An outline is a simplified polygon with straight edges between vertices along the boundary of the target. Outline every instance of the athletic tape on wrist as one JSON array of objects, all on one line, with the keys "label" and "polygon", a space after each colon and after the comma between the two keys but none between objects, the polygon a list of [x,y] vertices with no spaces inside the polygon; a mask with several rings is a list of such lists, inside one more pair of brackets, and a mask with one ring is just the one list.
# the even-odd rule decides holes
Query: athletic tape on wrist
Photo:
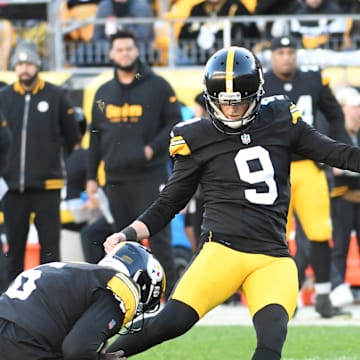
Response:
[{"label": "athletic tape on wrist", "polygon": [[137,233],[135,229],[133,227],[129,226],[120,231],[125,235],[127,241],[137,241]]}]

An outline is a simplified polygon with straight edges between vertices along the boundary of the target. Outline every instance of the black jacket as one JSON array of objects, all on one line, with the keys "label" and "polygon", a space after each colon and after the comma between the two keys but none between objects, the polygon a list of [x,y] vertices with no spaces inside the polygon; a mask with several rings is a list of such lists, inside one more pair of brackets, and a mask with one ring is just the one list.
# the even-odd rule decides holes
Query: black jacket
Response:
[{"label": "black jacket", "polygon": [[[233,0],[223,0],[217,5],[214,14],[212,14],[212,8],[206,0],[192,6],[189,17],[209,17],[209,24],[212,23],[212,16],[221,17],[248,16],[252,15],[243,4],[241,1]],[[231,37],[233,45],[241,45],[243,41],[243,37],[248,38],[255,37],[259,37],[259,33],[255,22],[247,23],[248,22],[236,23],[236,22],[232,24]],[[201,27],[205,24],[202,22],[194,21],[185,23],[181,29],[179,36],[180,39],[195,39],[198,37]],[[223,39],[223,31],[220,25],[219,31],[216,32],[216,39],[221,40]]]},{"label": "black jacket", "polygon": [[39,79],[38,83],[31,93],[25,93],[19,82],[5,87],[0,90],[0,105],[12,134],[12,143],[10,149],[10,159],[4,177],[10,189],[19,191],[41,189],[61,189],[64,185],[64,179],[65,175],[63,157],[65,152],[69,153],[76,143],[80,142],[81,136],[76,121],[73,116],[73,106],[62,88]]},{"label": "black jacket", "polygon": [[[125,85],[119,82],[115,73],[114,78],[101,86],[95,94],[92,116],[90,144],[88,157],[89,161],[88,172],[88,179],[96,179],[99,162],[104,159],[107,184],[140,179],[150,172],[152,177],[166,173],[169,156],[167,151],[169,144],[171,127],[182,120],[180,108],[173,89],[166,80],[152,71],[148,66],[139,61],[138,75],[131,84]],[[149,145],[154,150],[154,157],[149,161],[145,160],[144,149],[145,145]]]},{"label": "black jacket", "polygon": [[0,113],[0,177],[4,176],[3,175],[8,162],[10,149],[10,145],[12,140],[11,132],[9,128],[8,127],[7,122],[2,113],[1,111]]}]

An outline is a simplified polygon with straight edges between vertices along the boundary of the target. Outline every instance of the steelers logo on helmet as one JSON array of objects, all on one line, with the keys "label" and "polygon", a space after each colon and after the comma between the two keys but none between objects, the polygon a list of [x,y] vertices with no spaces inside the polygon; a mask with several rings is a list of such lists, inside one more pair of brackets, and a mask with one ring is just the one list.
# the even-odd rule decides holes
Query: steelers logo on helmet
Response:
[{"label": "steelers logo on helmet", "polygon": [[[212,121],[217,129],[223,132],[231,134],[237,134],[256,117],[263,92],[263,85],[264,81],[262,68],[260,63],[254,54],[245,48],[232,46],[220,50],[210,57],[205,66],[204,80],[205,90],[205,98],[206,106]],[[248,104],[248,108],[245,113],[238,120],[228,119],[221,110],[221,105],[225,105]]]},{"label": "steelers logo on helmet", "polygon": [[164,270],[156,258],[152,254],[150,250],[136,242],[127,241],[119,244],[107,255],[99,262],[99,265],[109,266],[120,272],[125,274],[131,278],[138,286],[140,293],[140,301],[137,313],[138,314],[155,311],[159,307],[161,298],[164,293],[166,285],[166,280]]}]

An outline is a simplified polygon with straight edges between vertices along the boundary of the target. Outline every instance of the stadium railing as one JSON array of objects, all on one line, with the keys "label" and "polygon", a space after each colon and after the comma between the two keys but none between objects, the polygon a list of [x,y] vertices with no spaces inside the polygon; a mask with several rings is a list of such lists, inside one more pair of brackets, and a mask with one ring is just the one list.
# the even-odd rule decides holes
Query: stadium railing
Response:
[{"label": "stadium railing", "polygon": [[[89,23],[95,26],[107,23],[105,19],[91,18],[85,21],[63,20],[59,16],[62,0],[8,0],[7,4],[22,4],[43,3],[47,4],[48,24],[48,40],[43,44],[46,48],[44,52],[44,63],[47,71],[68,71],[83,73],[97,73],[100,68],[109,67],[108,55],[109,45],[107,41],[89,42],[77,42],[68,39],[68,33]],[[208,52],[199,49],[194,41],[177,40],[173,30],[175,23],[180,22],[184,23],[209,20],[209,18],[168,19],[157,17],[155,18],[124,18],[118,19],[118,25],[153,23],[154,29],[164,26],[168,31],[166,35],[168,39],[165,48],[157,46],[153,43],[139,43],[142,56],[150,65],[172,68],[182,66],[198,66],[203,64],[208,56]],[[357,50],[360,46],[360,34],[354,34],[352,38],[353,46],[351,50],[341,52],[341,45],[338,40],[331,39],[324,49],[320,49],[303,51],[300,60],[308,65],[321,65],[356,66],[360,65],[360,57]],[[264,24],[270,21],[281,20],[285,22],[289,20],[288,16],[281,15],[271,16],[259,16],[252,15],[248,16],[230,17],[225,18],[219,17],[211,20],[221,24],[224,29],[223,39],[215,44],[217,48],[231,45],[231,27],[233,23],[242,22],[256,22],[262,29]],[[309,15],[296,16],[304,20],[313,20],[338,18],[351,19],[356,22],[360,22],[360,14],[342,14],[340,15],[321,15],[317,16]],[[259,39],[243,39],[242,45],[252,49],[260,43],[265,42],[263,33]],[[258,52],[259,56],[266,62],[267,58],[266,49]],[[17,33],[21,33],[21,20],[13,24],[18,29]],[[186,52],[186,60],[182,59]]]}]

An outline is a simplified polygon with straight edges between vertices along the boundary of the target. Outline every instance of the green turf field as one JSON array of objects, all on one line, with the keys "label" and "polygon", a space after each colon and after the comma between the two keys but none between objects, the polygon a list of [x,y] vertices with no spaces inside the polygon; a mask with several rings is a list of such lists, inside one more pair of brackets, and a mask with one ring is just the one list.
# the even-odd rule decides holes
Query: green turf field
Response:
[{"label": "green turf field", "polygon": [[[239,359],[244,360],[250,360],[255,344],[255,334],[252,327],[244,326],[197,326],[181,337],[167,342],[131,358],[135,360],[208,360],[214,359],[229,360]],[[286,343],[283,352],[282,359],[287,360],[303,359],[312,360],[360,360],[360,327],[354,326],[290,326]]]}]

